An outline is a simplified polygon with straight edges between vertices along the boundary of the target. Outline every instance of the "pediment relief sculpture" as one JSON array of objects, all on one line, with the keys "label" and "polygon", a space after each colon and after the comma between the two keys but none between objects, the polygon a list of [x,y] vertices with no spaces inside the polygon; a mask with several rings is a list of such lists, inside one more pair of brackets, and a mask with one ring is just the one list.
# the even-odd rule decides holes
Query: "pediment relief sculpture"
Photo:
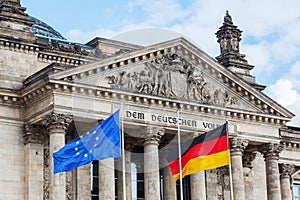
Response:
[{"label": "pediment relief sculpture", "polygon": [[113,88],[134,92],[170,98],[195,101],[201,103],[221,106],[230,107],[239,103],[238,99],[229,93],[225,88],[221,88],[218,84],[213,81],[197,67],[194,66],[186,60],[177,54],[167,54],[155,59],[144,63],[141,67],[130,70],[122,71],[117,74],[106,76],[109,85]]}]

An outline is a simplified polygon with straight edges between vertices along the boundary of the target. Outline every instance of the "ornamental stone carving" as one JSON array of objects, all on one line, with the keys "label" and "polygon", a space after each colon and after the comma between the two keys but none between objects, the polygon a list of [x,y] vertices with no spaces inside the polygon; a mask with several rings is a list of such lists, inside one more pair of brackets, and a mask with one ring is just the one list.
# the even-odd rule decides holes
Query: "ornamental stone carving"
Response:
[{"label": "ornamental stone carving", "polygon": [[252,162],[255,158],[256,157],[256,153],[252,152],[245,152],[243,155],[242,160],[243,158],[243,167],[246,167],[252,169],[253,167]]},{"label": "ornamental stone carving", "polygon": [[248,141],[237,137],[235,137],[230,139],[231,147],[231,153],[232,155],[239,154],[241,155],[244,151],[248,144]]},{"label": "ornamental stone carving", "polygon": [[217,168],[217,183],[221,186],[222,186],[223,191],[224,190],[229,190],[230,188],[229,170],[229,169],[228,165],[223,167]]},{"label": "ornamental stone carving", "polygon": [[23,133],[24,143],[25,145],[29,143],[43,144],[45,142],[46,138],[45,130],[42,126],[27,124],[25,124],[24,127],[24,135]]},{"label": "ornamental stone carving", "polygon": [[45,148],[44,151],[44,165],[43,172],[44,176],[43,181],[44,179],[43,184],[43,200],[49,200],[50,188],[50,170],[49,166],[50,160],[50,153],[48,148]]},{"label": "ornamental stone carving", "polygon": [[291,176],[295,169],[295,165],[291,164],[287,164],[281,163],[283,164],[279,164],[279,168],[281,176],[284,177],[291,177]]},{"label": "ornamental stone carving", "polygon": [[147,144],[154,144],[158,145],[159,142],[161,138],[165,133],[165,129],[160,128],[156,127],[149,126],[147,127],[146,128],[145,132],[143,136],[144,140],[144,145]]},{"label": "ornamental stone carving", "polygon": [[66,173],[66,200],[72,200],[74,199],[73,194],[74,194],[73,187],[73,172],[71,171],[67,172]]},{"label": "ornamental stone carving", "polygon": [[56,131],[61,132],[63,131],[64,133],[67,129],[69,124],[71,123],[72,119],[70,116],[65,115],[61,114],[57,114],[53,112],[45,117],[44,118],[43,123],[47,128],[48,133],[50,134],[54,131],[55,133]]},{"label": "ornamental stone carving", "polygon": [[99,57],[103,58],[104,56],[101,51],[102,50],[88,50],[82,47],[77,44],[70,45],[66,45],[57,41],[54,41],[48,44],[48,45],[50,49],[60,51],[76,54],[87,56],[92,56]]},{"label": "ornamental stone carving", "polygon": [[114,88],[140,93],[171,98],[197,101],[202,103],[223,106],[228,106],[237,104],[239,100],[235,97],[232,97],[225,89],[221,88],[211,81],[209,82],[201,70],[195,67],[186,60],[177,54],[166,54],[161,57],[159,57],[154,60],[146,62],[143,66],[133,71],[123,71],[115,75],[111,75],[106,77],[110,86]]},{"label": "ornamental stone carving", "polygon": [[278,160],[279,159],[279,155],[283,149],[283,145],[276,143],[271,143],[267,144],[260,146],[258,150],[262,153],[265,159],[265,160],[272,159]]}]

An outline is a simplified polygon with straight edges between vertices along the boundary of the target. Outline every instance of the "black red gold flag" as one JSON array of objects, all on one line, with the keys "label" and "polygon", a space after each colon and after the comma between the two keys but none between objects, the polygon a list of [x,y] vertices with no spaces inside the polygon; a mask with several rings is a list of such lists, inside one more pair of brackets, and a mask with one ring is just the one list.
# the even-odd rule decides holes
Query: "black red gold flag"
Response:
[{"label": "black red gold flag", "polygon": [[[182,172],[182,177],[199,172],[199,171],[212,169],[227,165],[229,165],[230,161],[230,149],[227,122],[223,125],[218,127],[195,138],[194,138],[189,147],[181,156]],[[179,179],[180,177],[179,158],[169,162],[168,163],[171,170],[175,180]]]}]

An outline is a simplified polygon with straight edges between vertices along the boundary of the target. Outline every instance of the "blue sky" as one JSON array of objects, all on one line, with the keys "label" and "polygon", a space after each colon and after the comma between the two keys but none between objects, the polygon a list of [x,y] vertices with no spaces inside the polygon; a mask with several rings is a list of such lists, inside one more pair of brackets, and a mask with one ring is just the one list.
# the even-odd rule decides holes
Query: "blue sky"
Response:
[{"label": "blue sky", "polygon": [[219,46],[215,37],[215,33],[222,24],[226,10],[229,10],[235,24],[243,31],[240,52],[245,54],[249,63],[256,66],[252,71],[252,75],[256,76],[258,82],[268,86],[265,93],[297,115],[289,125],[300,126],[300,89],[300,0],[278,0],[274,1],[260,0],[208,0],[127,0],[89,0],[85,1],[73,0],[53,0],[49,1],[33,0],[21,0],[22,6],[26,7],[29,14],[49,24],[69,40],[76,42],[85,43],[97,36],[111,38],[123,32],[143,28],[161,28],[174,31],[183,35],[191,40],[214,58],[219,54]]}]

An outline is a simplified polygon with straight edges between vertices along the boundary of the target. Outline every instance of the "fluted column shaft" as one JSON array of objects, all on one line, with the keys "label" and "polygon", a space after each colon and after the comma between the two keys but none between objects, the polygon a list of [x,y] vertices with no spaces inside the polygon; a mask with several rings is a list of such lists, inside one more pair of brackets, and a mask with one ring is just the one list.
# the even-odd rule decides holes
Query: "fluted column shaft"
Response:
[{"label": "fluted column shaft", "polygon": [[280,180],[279,177],[279,169],[278,165],[279,155],[283,148],[280,144],[273,143],[269,143],[262,146],[261,146],[259,150],[263,155],[265,159],[266,169],[267,189],[268,200],[281,200]]},{"label": "fluted column shaft", "polygon": [[294,165],[290,164],[280,164],[279,166],[280,172],[281,176],[280,174],[281,190],[281,194],[282,200],[292,200],[293,196],[292,194],[291,181],[291,175],[294,171]]},{"label": "fluted column shaft", "polygon": [[171,171],[168,165],[167,167],[163,168],[163,199],[166,200],[172,200],[176,199],[176,183],[173,176]]},{"label": "fluted column shaft", "polygon": [[91,192],[91,165],[84,165],[78,168],[77,169],[77,184],[75,184],[77,189],[76,188],[77,195],[74,194],[72,195],[77,197],[77,199],[84,200],[90,200]]},{"label": "fluted column shaft", "polygon": [[231,157],[232,175],[233,185],[234,199],[239,200],[245,200],[245,187],[243,173],[243,168],[242,157],[244,150],[248,144],[249,143],[245,140],[240,139],[240,138],[235,137],[231,139]]},{"label": "fluted column shaft", "polygon": [[159,165],[159,160],[158,147],[160,139],[164,133],[164,129],[159,129],[155,127],[147,127],[145,135],[144,146],[144,183],[145,199],[148,200],[160,200],[160,186]]},{"label": "fluted column shaft", "polygon": [[206,188],[205,171],[201,171],[197,173],[191,175],[190,179],[191,189],[191,194],[192,200],[206,200]]},{"label": "fluted column shaft", "polygon": [[54,168],[53,157],[53,153],[57,151],[65,145],[65,136],[68,126],[71,121],[71,117],[60,114],[51,113],[51,114],[45,117],[43,122],[45,126],[46,125],[49,136],[50,144],[49,150],[50,154],[50,161],[49,165],[50,175],[50,192],[49,196],[50,200],[65,200],[66,196],[66,177],[64,172],[54,174],[53,170]]},{"label": "fluted column shaft", "polygon": [[253,200],[254,196],[253,185],[253,170],[252,172],[253,167],[252,162],[255,158],[256,157],[256,153],[250,152],[245,152],[243,155],[243,166],[244,174],[245,192],[245,199],[248,200]]},{"label": "fluted column shaft", "polygon": [[[126,190],[126,200],[131,200],[132,198],[132,187],[131,168],[131,151],[133,146],[130,145],[126,145],[125,148],[126,152],[125,153],[125,176],[126,186],[125,184]],[[123,200],[123,168],[122,157],[120,157],[118,161],[118,200]]]},{"label": "fluted column shaft", "polygon": [[99,163],[99,199],[111,200],[115,200],[115,185],[114,166],[114,158],[107,158],[109,159],[100,160]]}]

